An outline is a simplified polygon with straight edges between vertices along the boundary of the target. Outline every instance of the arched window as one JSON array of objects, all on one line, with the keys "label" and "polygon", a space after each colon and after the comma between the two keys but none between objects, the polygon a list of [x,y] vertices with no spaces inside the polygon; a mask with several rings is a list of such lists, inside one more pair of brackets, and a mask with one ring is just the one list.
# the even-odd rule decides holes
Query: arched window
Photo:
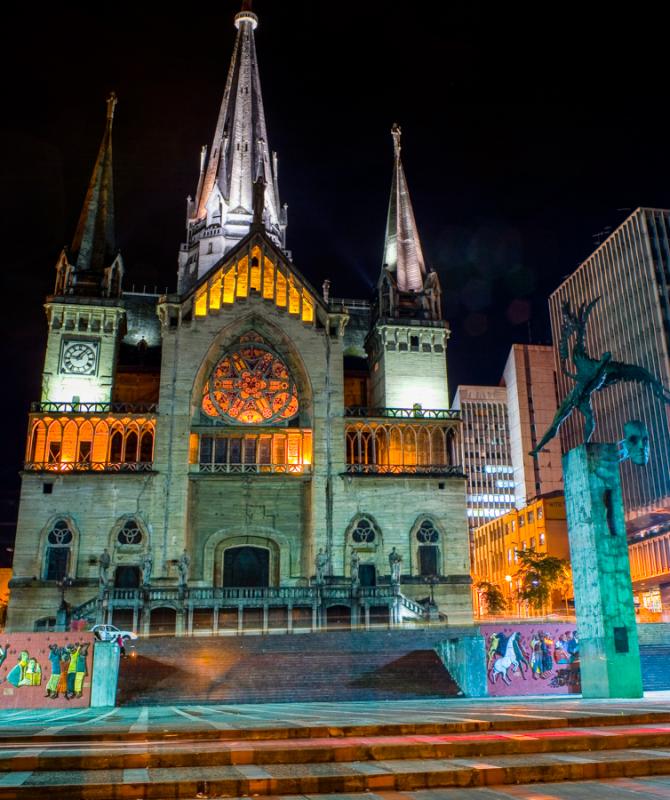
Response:
[{"label": "arched window", "polygon": [[58,519],[53,524],[47,534],[44,564],[44,580],[60,580],[68,574],[70,563],[72,546],[74,537],[68,521],[64,519]]},{"label": "arched window", "polygon": [[135,518],[127,518],[124,522],[117,535],[117,542],[121,545],[137,545],[141,544],[143,536],[142,530]]},{"label": "arched window", "polygon": [[353,541],[358,544],[369,544],[374,542],[376,537],[376,531],[371,521],[363,517],[358,520],[352,531],[351,536]]},{"label": "arched window", "polygon": [[424,577],[429,576],[436,576],[440,574],[439,563],[439,550],[438,545],[440,537],[439,533],[430,519],[424,519],[417,531],[416,536],[419,543],[418,548],[418,554],[419,574]]},{"label": "arched window", "polygon": [[140,462],[145,463],[153,462],[153,432],[150,430],[145,430],[142,435],[140,443]]},{"label": "arched window", "polygon": [[110,441],[110,448],[109,463],[120,463],[122,459],[123,439],[123,432],[117,428],[112,434]]},{"label": "arched window", "polygon": [[124,459],[125,463],[132,463],[137,461],[138,449],[138,434],[134,431],[132,431],[126,435],[125,450],[125,457]]}]

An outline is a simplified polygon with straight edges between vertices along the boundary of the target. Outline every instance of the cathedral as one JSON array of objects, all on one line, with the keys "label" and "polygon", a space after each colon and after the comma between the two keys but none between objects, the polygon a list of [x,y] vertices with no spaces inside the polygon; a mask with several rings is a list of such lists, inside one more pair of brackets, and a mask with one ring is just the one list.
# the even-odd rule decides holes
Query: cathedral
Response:
[{"label": "cathedral", "polygon": [[109,97],[103,137],[72,244],[57,259],[54,293],[45,302],[48,329],[40,397],[30,409],[8,620],[8,630],[53,630],[77,623],[107,622],[143,634],[224,634],[423,624],[429,620],[460,624],[472,621],[465,483],[461,457],[460,412],[449,409],[446,348],[450,330],[443,317],[439,277],[425,263],[401,158],[401,128],[393,125],[392,185],[379,278],[373,299],[343,300],[331,296],[328,281],[318,290],[293,262],[287,243],[287,210],[280,200],[276,157],[269,145],[255,46],[256,17],[247,2],[235,17],[236,39],[211,147],[202,150],[195,194],[188,199],[185,239],[179,250],[177,292],[160,295],[126,291],[123,259],[115,246],[112,146],[115,95]]}]

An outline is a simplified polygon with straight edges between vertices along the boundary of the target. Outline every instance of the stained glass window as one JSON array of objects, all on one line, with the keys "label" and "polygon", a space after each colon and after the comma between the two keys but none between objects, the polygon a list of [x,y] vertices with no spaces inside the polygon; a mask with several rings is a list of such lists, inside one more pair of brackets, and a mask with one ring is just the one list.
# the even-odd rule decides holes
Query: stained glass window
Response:
[{"label": "stained glass window", "polygon": [[352,533],[352,539],[358,543],[372,543],[375,539],[375,531],[371,522],[365,518],[361,518],[357,523]]},{"label": "stained glass window", "polygon": [[275,423],[291,419],[298,413],[299,407],[297,388],[286,364],[257,334],[248,334],[241,337],[239,346],[225,355],[215,367],[203,390],[202,409],[207,416],[229,422],[253,425]]},{"label": "stained glass window", "polygon": [[437,543],[439,539],[439,535],[431,520],[424,520],[417,532],[417,539],[424,544],[433,544]]}]

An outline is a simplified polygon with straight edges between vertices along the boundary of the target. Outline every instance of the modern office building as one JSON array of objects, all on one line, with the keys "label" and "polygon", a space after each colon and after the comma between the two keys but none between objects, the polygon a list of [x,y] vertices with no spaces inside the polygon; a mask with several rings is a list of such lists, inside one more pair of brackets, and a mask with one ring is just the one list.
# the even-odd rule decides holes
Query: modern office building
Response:
[{"label": "modern office building", "polygon": [[561,447],[558,440],[551,441],[536,459],[529,455],[553,420],[557,407],[554,352],[552,346],[525,344],[514,344],[511,349],[504,370],[501,383],[506,389],[511,458],[513,469],[515,501],[516,508],[522,509],[533,498],[556,491],[562,491]]},{"label": "modern office building", "polygon": [[[517,598],[518,580],[514,577],[518,569],[518,559],[517,552],[532,548],[537,552],[570,560],[564,497],[561,492],[554,492],[538,498],[522,509],[514,509],[496,519],[483,524],[474,531],[473,566],[473,578],[475,602],[477,602],[476,584],[484,581],[494,584],[503,592],[508,600],[509,611],[521,615],[527,614],[528,610]],[[554,610],[564,610],[564,604],[554,595],[553,600]]]},{"label": "modern office building", "polygon": [[477,386],[460,385],[457,389],[452,407],[461,412],[463,421],[463,463],[467,477],[467,510],[468,522],[471,530],[511,510],[515,504],[514,481],[514,470],[511,457],[507,403],[507,390],[503,387]]},{"label": "modern office building", "polygon": [[[211,148],[203,154],[194,198],[188,204],[186,240],[179,250],[177,291],[160,297],[124,293],[124,264],[114,244],[112,138],[115,98],[110,98],[104,135],[73,243],[57,260],[55,291],[46,301],[48,327],[41,394],[30,411],[9,613],[10,629],[47,629],[55,625],[62,597],[81,616],[150,632],[286,631],[377,622],[391,626],[435,612],[420,605],[429,578],[440,613],[452,623],[472,620],[465,482],[460,456],[460,413],[447,408],[447,327],[442,315],[438,275],[426,266],[401,161],[400,129],[394,125],[392,186],[376,302],[337,300],[316,291],[286,250],[287,215],[279,194],[276,158],[269,147],[254,36],[258,20],[247,4],[235,18],[237,37]],[[490,464],[510,463],[495,453]]]},{"label": "modern office building", "polygon": [[[609,351],[615,360],[643,366],[660,379],[666,388],[670,387],[670,210],[638,208],[551,295],[549,302],[553,340],[557,350],[557,377],[559,401],[573,388],[573,381],[562,372],[558,354],[561,332],[563,304],[568,301],[573,311],[599,298],[588,320],[586,346],[590,356],[597,358]],[[618,441],[622,439],[624,425],[628,420],[640,419],[648,426],[650,437],[650,461],[646,467],[637,467],[629,462],[622,463],[622,484],[629,543],[645,541],[645,545],[634,545],[634,553],[647,551],[649,539],[663,535],[670,520],[670,437],[667,407],[645,386],[635,383],[622,383],[595,394],[593,398],[596,425],[593,441]],[[638,558],[633,560],[634,589],[647,592],[666,593],[670,577],[667,560]],[[563,424],[560,434],[563,452],[583,442],[583,417],[577,411]]]}]

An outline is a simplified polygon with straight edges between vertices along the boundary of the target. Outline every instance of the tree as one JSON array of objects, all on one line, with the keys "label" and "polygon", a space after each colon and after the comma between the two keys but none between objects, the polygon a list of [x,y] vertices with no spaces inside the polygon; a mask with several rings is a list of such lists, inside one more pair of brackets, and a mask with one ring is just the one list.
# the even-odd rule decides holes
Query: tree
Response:
[{"label": "tree", "polygon": [[480,601],[485,607],[485,614],[498,614],[505,611],[506,607],[506,603],[504,595],[500,588],[495,584],[486,581],[482,581],[475,585],[480,596]]},{"label": "tree", "polygon": [[526,550],[516,550],[519,567],[515,575],[519,588],[518,593],[520,599],[526,601],[535,611],[540,612],[548,605],[552,591],[559,590],[567,600],[568,585],[571,585],[571,571],[569,561],[543,553],[536,553],[534,547]]}]

